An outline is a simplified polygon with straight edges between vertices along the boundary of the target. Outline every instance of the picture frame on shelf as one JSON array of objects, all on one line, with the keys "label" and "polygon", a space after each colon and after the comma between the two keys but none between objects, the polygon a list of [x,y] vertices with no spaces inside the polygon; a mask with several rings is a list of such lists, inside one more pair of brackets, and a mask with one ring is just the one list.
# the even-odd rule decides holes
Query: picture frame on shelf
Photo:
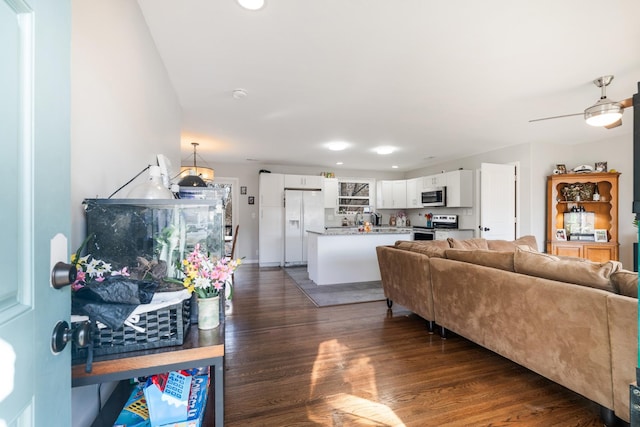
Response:
[{"label": "picture frame on shelf", "polygon": [[558,229],[556,232],[556,239],[560,241],[567,241],[567,237],[566,230],[564,229]]},{"label": "picture frame on shelf", "polygon": [[555,170],[556,170],[558,174],[566,174],[567,172],[566,165],[564,164],[556,164],[556,166]]},{"label": "picture frame on shelf", "polygon": [[605,229],[595,229],[594,232],[595,242],[608,242],[607,234],[607,230]]},{"label": "picture frame on shelf", "polygon": [[606,172],[608,171],[607,166],[607,162],[605,161],[603,162],[596,162],[595,165],[595,172]]}]

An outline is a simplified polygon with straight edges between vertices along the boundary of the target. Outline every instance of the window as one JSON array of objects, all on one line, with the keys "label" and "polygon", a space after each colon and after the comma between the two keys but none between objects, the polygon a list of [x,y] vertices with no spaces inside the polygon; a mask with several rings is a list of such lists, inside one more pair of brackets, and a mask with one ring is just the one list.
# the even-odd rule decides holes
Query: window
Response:
[{"label": "window", "polygon": [[338,186],[338,214],[352,214],[364,212],[364,207],[369,207],[373,205],[371,190],[373,187],[373,182],[369,180],[363,179],[343,178],[345,179],[339,179]]}]

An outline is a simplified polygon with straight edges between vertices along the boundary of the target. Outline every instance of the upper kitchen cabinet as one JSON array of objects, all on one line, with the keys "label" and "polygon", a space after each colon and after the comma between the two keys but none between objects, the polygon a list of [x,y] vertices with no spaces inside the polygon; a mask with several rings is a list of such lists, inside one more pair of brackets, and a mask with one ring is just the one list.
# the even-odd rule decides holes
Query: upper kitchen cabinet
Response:
[{"label": "upper kitchen cabinet", "polygon": [[407,207],[407,181],[403,180],[386,180],[377,182],[377,192],[376,207],[379,209],[403,209]]},{"label": "upper kitchen cabinet", "polygon": [[547,252],[555,255],[581,257],[597,262],[619,259],[618,223],[618,187],[619,173],[603,173],[580,173],[551,175],[547,177],[547,229],[546,244]]},{"label": "upper kitchen cabinet", "polygon": [[423,177],[406,180],[406,208],[422,208],[422,201],[421,197],[422,189]]},{"label": "upper kitchen cabinet", "polygon": [[457,170],[445,173],[446,189],[446,207],[473,207],[473,171],[469,170]]},{"label": "upper kitchen cabinet", "polygon": [[443,187],[447,185],[447,177],[445,173],[427,176],[422,178],[423,182],[422,189],[427,189],[435,187]]},{"label": "upper kitchen cabinet", "polygon": [[283,207],[284,197],[284,175],[275,173],[261,173],[259,181],[259,194],[260,198],[259,200],[260,206]]},{"label": "upper kitchen cabinet", "polygon": [[288,174],[284,176],[284,187],[291,189],[322,189],[324,185],[324,177],[320,176],[296,175],[288,175]]},{"label": "upper kitchen cabinet", "polygon": [[339,187],[337,178],[324,178],[323,193],[324,191],[324,207],[336,209],[338,207]]}]

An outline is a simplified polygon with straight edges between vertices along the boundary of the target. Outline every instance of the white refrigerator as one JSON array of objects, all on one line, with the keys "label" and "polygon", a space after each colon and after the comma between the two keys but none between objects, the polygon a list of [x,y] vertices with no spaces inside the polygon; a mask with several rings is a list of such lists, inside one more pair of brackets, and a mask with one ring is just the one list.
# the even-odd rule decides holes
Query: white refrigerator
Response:
[{"label": "white refrigerator", "polygon": [[324,198],[321,191],[313,190],[285,190],[285,265],[305,264],[307,261],[307,247],[308,243],[307,234],[307,230],[320,232],[324,232]]}]

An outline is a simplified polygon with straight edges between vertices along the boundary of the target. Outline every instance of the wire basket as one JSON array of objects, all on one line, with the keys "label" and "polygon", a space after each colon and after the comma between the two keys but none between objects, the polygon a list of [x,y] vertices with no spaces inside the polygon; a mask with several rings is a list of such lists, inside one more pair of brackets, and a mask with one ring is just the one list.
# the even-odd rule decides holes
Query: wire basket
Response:
[{"label": "wire basket", "polygon": [[[179,303],[161,309],[139,314],[140,319],[136,324],[137,329],[125,324],[116,330],[106,327],[100,329],[94,323],[92,330],[93,351],[95,356],[121,353],[125,352],[158,348],[170,346],[182,345],[186,334],[190,325],[191,299],[187,299]],[[74,360],[79,359],[83,360],[87,358],[89,348],[78,348],[73,345],[72,356]]]}]

